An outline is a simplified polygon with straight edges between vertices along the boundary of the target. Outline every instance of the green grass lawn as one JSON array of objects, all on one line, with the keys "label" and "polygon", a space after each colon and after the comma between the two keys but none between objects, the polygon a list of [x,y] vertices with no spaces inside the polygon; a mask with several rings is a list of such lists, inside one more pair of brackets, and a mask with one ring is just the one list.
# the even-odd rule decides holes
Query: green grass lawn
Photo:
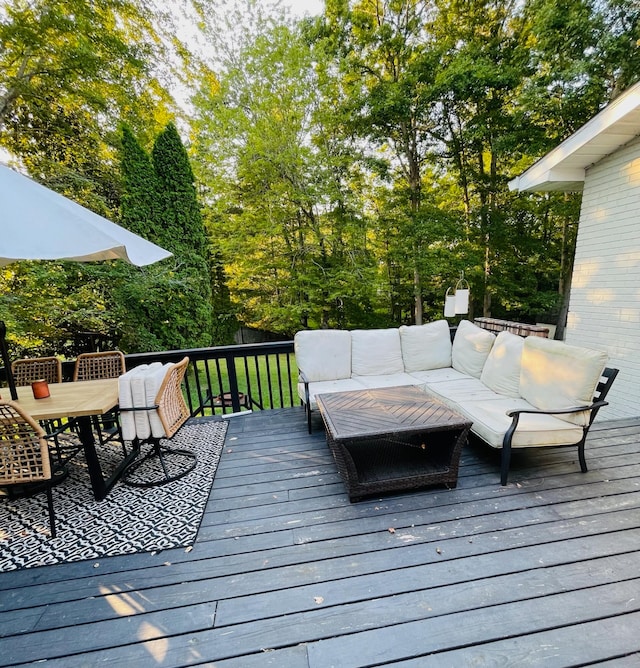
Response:
[{"label": "green grass lawn", "polygon": [[[251,409],[255,410],[297,406],[299,402],[296,390],[298,372],[295,361],[295,357],[292,353],[288,355],[259,356],[257,360],[252,358],[245,360],[241,358],[235,359],[235,368],[240,392],[251,398],[252,402]],[[212,393],[214,397],[230,390],[226,361],[221,359],[218,368],[214,360],[207,361]],[[207,375],[204,366],[199,363],[198,368],[200,385],[204,395],[208,386]],[[221,408],[216,408],[215,414],[223,413]],[[195,387],[193,376],[190,381],[191,386]],[[287,356],[289,360],[290,376],[287,364]],[[204,414],[211,414],[211,410],[207,409]],[[227,407],[227,413],[233,409]]]}]

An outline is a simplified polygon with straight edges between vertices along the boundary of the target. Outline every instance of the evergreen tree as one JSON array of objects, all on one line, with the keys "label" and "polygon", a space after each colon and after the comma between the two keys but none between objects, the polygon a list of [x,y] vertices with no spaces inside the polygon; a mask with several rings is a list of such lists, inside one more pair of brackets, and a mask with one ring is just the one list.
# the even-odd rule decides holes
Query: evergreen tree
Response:
[{"label": "evergreen tree", "polygon": [[118,266],[118,279],[113,301],[117,308],[122,347],[128,351],[174,349],[209,346],[212,342],[212,315],[211,282],[207,252],[207,240],[198,206],[191,167],[175,127],[159,135],[153,154],[161,166],[157,172],[154,163],[128,128],[123,127],[120,157],[122,176],[121,220],[127,228],[155,242],[173,253],[173,259],[140,269],[124,265]]},{"label": "evergreen tree", "polygon": [[183,283],[180,301],[185,305],[179,316],[184,328],[191,331],[189,338],[196,337],[191,346],[197,341],[204,346],[211,345],[213,324],[211,254],[196,190],[194,176],[187,153],[174,124],[170,122],[156,139],[152,152],[152,160],[159,188],[159,207],[156,219],[156,234],[160,245],[174,253]]},{"label": "evergreen tree", "polygon": [[149,156],[140,145],[128,126],[123,126],[122,131],[122,139],[120,157],[120,163],[122,178],[121,211],[121,224],[131,231],[146,238],[155,243],[160,243],[154,222],[157,218],[157,201],[159,194],[159,185]]},{"label": "evergreen tree", "polygon": [[159,220],[163,228],[162,236],[167,248],[173,252],[184,251],[190,254],[194,253],[201,258],[206,259],[208,254],[208,244],[195,186],[195,180],[188,156],[174,124],[170,122],[156,139],[152,153],[153,166],[159,183],[161,211]]}]

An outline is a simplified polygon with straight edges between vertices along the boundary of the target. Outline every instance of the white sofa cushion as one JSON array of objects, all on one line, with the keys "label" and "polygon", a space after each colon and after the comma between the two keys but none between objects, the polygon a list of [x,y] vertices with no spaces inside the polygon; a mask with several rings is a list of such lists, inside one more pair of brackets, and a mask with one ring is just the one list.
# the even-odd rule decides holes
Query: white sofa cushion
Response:
[{"label": "white sofa cushion", "polygon": [[351,374],[351,332],[342,330],[304,330],[296,333],[294,339],[295,356],[298,367],[305,375],[309,381],[325,381],[350,378]]},{"label": "white sofa cushion", "polygon": [[[535,407],[542,410],[564,409],[591,404],[595,390],[607,361],[607,354],[603,352],[570,345],[562,342],[539,337],[527,337],[524,342],[522,357],[519,394]],[[587,426],[589,418],[589,412],[556,416],[561,420],[575,424]]]},{"label": "white sofa cushion", "polygon": [[352,357],[351,362],[351,376],[357,376],[393,374],[405,372],[402,356],[399,330],[394,328],[389,329],[355,330],[351,332]]},{"label": "white sofa cushion", "polygon": [[353,376],[353,379],[369,389],[406,386],[411,385],[424,385],[418,379],[411,375],[406,373],[397,373],[393,374],[386,374],[367,376]]},{"label": "white sofa cushion", "polygon": [[[315,399],[316,395],[326,393],[360,390],[366,389],[362,383],[352,379],[340,379],[342,380],[320,381],[309,384],[309,405],[312,410],[317,408],[317,403]],[[298,383],[297,387],[299,396],[301,401],[305,402],[304,383]]]},{"label": "white sofa cushion", "polygon": [[452,367],[457,370],[479,379],[481,375],[484,365],[496,338],[494,334],[477,326],[468,320],[463,320],[459,323],[452,346]]},{"label": "white sofa cushion", "polygon": [[499,394],[511,397],[520,397],[519,391],[522,351],[524,343],[524,338],[506,331],[502,331],[497,335],[483,368],[480,379],[486,386]]},{"label": "white sofa cushion", "polygon": [[[503,397],[505,398],[479,401],[466,401],[457,408],[473,422],[471,431],[492,447],[502,448],[504,436],[512,421],[505,413],[510,410],[534,408],[522,399]],[[512,448],[577,444],[582,439],[583,433],[582,428],[550,415],[540,415],[522,414],[512,440]]]},{"label": "white sofa cushion", "polygon": [[451,353],[452,347],[449,324],[446,320],[439,320],[425,325],[401,326],[399,329],[404,370],[410,372],[442,368],[451,366]]},{"label": "white sofa cushion", "polygon": [[451,380],[464,379],[468,378],[468,375],[449,367],[445,368],[435,369],[424,371],[416,371],[411,373],[410,375],[420,382],[430,384],[442,382]]},{"label": "white sofa cushion", "polygon": [[478,379],[467,376],[467,377],[460,379],[445,381],[426,386],[426,391],[444,400],[448,405],[452,406],[455,404],[470,401],[493,399],[499,398],[494,391],[489,388]]}]

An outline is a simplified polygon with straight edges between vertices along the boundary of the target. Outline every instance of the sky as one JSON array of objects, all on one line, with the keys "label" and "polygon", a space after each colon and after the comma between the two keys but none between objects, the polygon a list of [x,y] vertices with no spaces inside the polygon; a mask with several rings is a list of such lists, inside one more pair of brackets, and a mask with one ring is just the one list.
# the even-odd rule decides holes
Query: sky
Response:
[{"label": "sky", "polygon": [[282,5],[288,5],[296,16],[313,15],[318,15],[323,12],[324,4],[324,0],[282,0]]}]

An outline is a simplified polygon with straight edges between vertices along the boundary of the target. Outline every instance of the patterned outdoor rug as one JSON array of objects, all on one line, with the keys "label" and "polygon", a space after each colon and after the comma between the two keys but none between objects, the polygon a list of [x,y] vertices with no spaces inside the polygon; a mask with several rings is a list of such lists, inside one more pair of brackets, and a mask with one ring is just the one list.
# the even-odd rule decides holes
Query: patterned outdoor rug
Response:
[{"label": "patterned outdoor rug", "polygon": [[[12,500],[0,498],[0,571],[9,571],[23,568],[140,552],[147,552],[192,545],[197,535],[221,453],[227,428],[227,421],[187,422],[171,440],[170,446],[191,450],[197,454],[197,467],[186,476],[169,484],[148,488],[130,487],[119,481],[103,501],[95,501],[91,490],[83,454],[78,455],[69,465],[69,476],[53,489],[57,537],[50,539],[46,495],[42,492],[32,497]],[[103,470],[109,466],[107,448],[100,448]]]}]

